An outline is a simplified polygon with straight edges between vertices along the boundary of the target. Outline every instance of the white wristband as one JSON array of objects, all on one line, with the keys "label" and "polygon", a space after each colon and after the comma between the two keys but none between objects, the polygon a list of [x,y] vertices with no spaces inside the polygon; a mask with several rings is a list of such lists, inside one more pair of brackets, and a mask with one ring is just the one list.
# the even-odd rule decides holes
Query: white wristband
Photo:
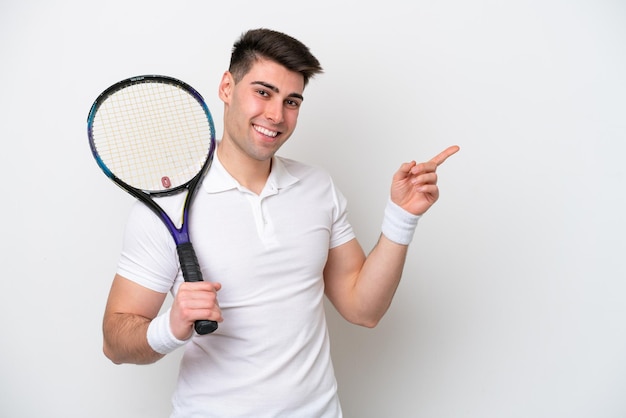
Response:
[{"label": "white wristband", "polygon": [[171,331],[170,322],[170,309],[152,320],[148,326],[147,335],[148,343],[153,350],[161,354],[167,354],[186,344],[188,340],[183,341],[176,338]]},{"label": "white wristband", "polygon": [[386,206],[382,226],[382,232],[389,240],[402,245],[409,245],[412,240],[420,215],[414,215],[399,206],[389,199]]}]

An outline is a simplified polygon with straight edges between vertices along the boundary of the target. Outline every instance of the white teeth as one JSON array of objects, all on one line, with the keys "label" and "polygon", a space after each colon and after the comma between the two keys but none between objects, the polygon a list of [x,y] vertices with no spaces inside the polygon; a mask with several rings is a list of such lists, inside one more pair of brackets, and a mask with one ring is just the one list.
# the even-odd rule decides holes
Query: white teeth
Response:
[{"label": "white teeth", "polygon": [[255,125],[254,128],[257,132],[259,132],[267,136],[274,137],[279,133],[275,131],[271,131],[265,128],[258,126]]}]

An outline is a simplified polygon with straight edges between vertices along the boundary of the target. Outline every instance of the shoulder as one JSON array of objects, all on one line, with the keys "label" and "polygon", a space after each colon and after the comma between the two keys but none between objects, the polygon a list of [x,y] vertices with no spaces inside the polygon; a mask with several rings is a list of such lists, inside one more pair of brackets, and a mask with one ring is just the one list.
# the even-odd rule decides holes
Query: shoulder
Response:
[{"label": "shoulder", "polygon": [[330,173],[322,167],[283,157],[276,156],[275,158],[280,162],[287,172],[298,179],[303,180],[312,178],[317,179],[325,179],[328,181],[332,181]]}]

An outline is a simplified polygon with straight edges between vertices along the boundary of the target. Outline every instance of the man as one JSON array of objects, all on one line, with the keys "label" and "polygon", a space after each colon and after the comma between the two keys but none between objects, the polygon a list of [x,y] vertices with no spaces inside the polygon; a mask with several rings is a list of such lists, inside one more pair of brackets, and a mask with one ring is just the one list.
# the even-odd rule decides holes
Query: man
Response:
[{"label": "man", "polygon": [[[180,272],[173,240],[150,210],[137,204],[131,212],[117,274],[113,282],[104,317],[104,353],[115,363],[151,364],[178,347],[186,345],[173,402],[173,417],[341,417],[341,412],[331,360],[323,301],[324,293],[347,321],[373,328],[387,311],[400,279],[408,246],[418,219],[438,198],[436,167],[459,149],[452,146],[427,163],[404,163],[394,175],[379,242],[367,258],[355,237],[346,215],[346,201],[325,171],[275,155],[295,130],[305,87],[311,77],[322,72],[320,64],[305,45],[283,33],[262,29],[247,32],[235,43],[230,64],[219,85],[219,97],[224,103],[224,132],[211,168],[195,198],[190,232],[206,282],[185,283]],[[193,323],[201,318],[220,322],[217,332],[202,336],[193,333]],[[172,305],[164,314],[158,315],[168,291],[175,295]],[[164,200],[166,206],[176,207],[180,202],[174,197]]]}]

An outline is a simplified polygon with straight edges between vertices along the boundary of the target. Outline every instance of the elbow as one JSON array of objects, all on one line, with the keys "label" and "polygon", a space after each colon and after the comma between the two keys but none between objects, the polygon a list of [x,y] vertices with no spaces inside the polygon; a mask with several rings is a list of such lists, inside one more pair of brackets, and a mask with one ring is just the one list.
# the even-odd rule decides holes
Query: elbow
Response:
[{"label": "elbow", "polygon": [[376,327],[380,322],[386,311],[361,309],[356,309],[348,310],[344,309],[339,311],[343,318],[352,324],[366,328],[372,329]]},{"label": "elbow", "polygon": [[358,314],[357,314],[353,323],[360,326],[371,329],[377,327],[387,311],[388,306],[384,307],[386,308],[370,309],[364,308],[360,309]]},{"label": "elbow", "polygon": [[350,323],[366,328],[372,329],[374,328],[379,324],[381,317],[373,317],[361,316],[363,317],[347,318]]},{"label": "elbow", "polygon": [[357,324],[359,325],[366,328],[372,329],[376,327],[379,323],[379,320],[370,320],[368,321],[364,321]]},{"label": "elbow", "polygon": [[117,365],[123,364],[123,362],[109,346],[106,342],[103,345],[103,353],[105,356],[107,358],[113,363]]}]

